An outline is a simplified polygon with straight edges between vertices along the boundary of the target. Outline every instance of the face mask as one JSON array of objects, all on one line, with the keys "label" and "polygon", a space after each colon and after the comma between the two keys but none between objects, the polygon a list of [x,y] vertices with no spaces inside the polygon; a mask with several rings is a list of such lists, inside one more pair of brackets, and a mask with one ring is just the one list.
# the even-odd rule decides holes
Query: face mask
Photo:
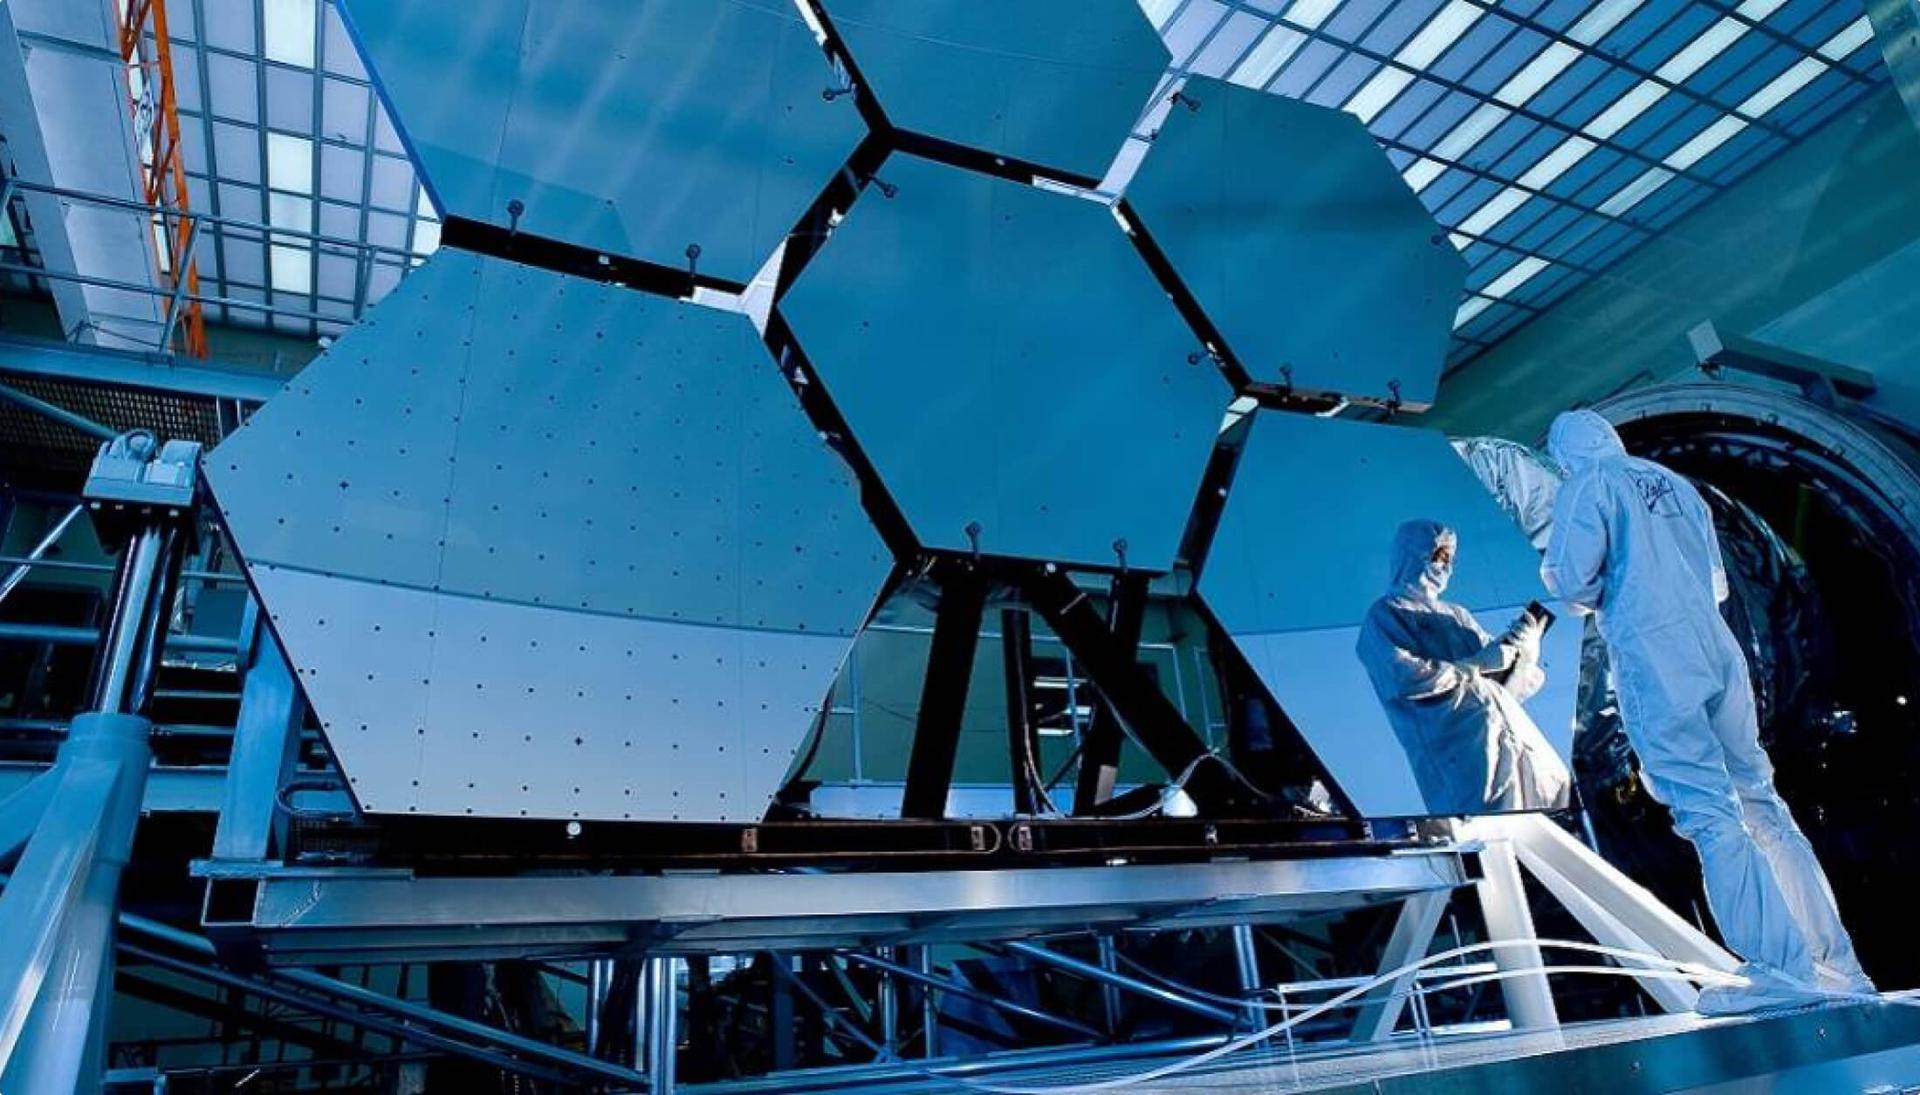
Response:
[{"label": "face mask", "polygon": [[1452,571],[1452,564],[1431,560],[1424,569],[1422,575],[1422,583],[1436,596],[1443,592],[1449,584]]}]

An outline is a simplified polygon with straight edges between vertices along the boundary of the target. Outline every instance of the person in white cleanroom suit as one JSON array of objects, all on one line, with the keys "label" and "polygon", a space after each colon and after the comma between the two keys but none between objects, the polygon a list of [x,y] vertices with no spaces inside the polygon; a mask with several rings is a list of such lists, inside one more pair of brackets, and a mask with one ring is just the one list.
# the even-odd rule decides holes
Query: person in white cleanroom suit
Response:
[{"label": "person in white cleanroom suit", "polygon": [[1561,414],[1550,427],[1548,452],[1569,474],[1559,493],[1541,575],[1548,589],[1579,612],[1595,613],[1610,654],[1621,718],[1651,794],[1670,808],[1677,829],[1698,851],[1710,908],[1728,946],[1745,961],[1751,987],[1706,989],[1698,1007],[1705,1012],[1738,1012],[1803,1002],[1814,985],[1850,993],[1874,991],[1858,962],[1818,859],[1774,787],[1772,765],[1761,746],[1748,668],[1739,644],[1717,609],[1727,595],[1726,578],[1708,506],[1687,480],[1657,464],[1628,455],[1613,427],[1597,413],[1582,410]]},{"label": "person in white cleanroom suit", "polygon": [[1463,607],[1440,599],[1452,574],[1457,542],[1454,532],[1434,520],[1415,520],[1402,524],[1394,537],[1389,591],[1368,609],[1356,649],[1399,741],[1407,753],[1427,808],[1435,814],[1466,814],[1565,807],[1569,783],[1568,770],[1521,705],[1546,679],[1538,664],[1542,624],[1523,616],[1507,634],[1495,639]]}]

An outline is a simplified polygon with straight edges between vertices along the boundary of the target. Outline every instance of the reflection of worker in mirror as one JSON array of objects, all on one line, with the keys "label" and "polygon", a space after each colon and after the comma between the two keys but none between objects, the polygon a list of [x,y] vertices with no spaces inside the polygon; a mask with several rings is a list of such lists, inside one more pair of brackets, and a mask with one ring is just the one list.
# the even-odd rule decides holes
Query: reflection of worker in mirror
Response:
[{"label": "reflection of worker in mirror", "polygon": [[1727,595],[1726,577],[1709,509],[1693,485],[1661,465],[1629,456],[1610,423],[1593,411],[1563,413],[1551,426],[1548,449],[1570,476],[1559,492],[1541,575],[1550,590],[1580,611],[1595,613],[1609,650],[1622,721],[1651,793],[1671,809],[1677,831],[1693,844],[1700,858],[1708,901],[1728,947],[1745,959],[1750,988],[1712,987],[1702,993],[1699,1010],[1724,1014],[1804,1001],[1797,991],[1817,981],[1829,989],[1870,992],[1815,854],[1774,787],[1772,765],[1761,747],[1749,671],[1742,649],[1717,609]]},{"label": "reflection of worker in mirror", "polygon": [[1566,807],[1570,784],[1568,770],[1521,704],[1545,683],[1538,650],[1546,618],[1524,612],[1504,635],[1492,637],[1464,607],[1440,599],[1452,573],[1458,540],[1452,530],[1432,520],[1412,520],[1399,527],[1393,544],[1390,590],[1371,606],[1362,625],[1357,650],[1412,767],[1429,813],[1468,814]]}]

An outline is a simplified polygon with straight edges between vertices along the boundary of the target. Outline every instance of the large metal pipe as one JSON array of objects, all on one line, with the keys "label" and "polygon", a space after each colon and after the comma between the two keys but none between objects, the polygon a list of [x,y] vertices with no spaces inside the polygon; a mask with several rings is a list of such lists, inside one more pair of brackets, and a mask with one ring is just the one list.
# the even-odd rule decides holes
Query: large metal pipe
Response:
[{"label": "large metal pipe", "polygon": [[588,962],[588,981],[584,1020],[587,1049],[589,1054],[597,1057],[604,1054],[603,1039],[603,1028],[604,1016],[610,985],[612,961],[608,959],[595,959]]},{"label": "large metal pipe", "polygon": [[646,1042],[645,1073],[651,1095],[671,1095],[676,1083],[678,1036],[678,1013],[674,975],[674,958],[655,954],[645,959],[641,977],[641,991],[647,999],[648,1032]]},{"label": "large metal pipe", "polygon": [[[899,1038],[898,1026],[899,1014],[899,998],[898,983],[893,974],[881,971],[878,989],[878,1007],[880,1019],[882,1040],[887,1054],[897,1053]],[[893,947],[881,947],[879,953],[883,960],[896,961]]]},{"label": "large metal pipe", "polygon": [[157,644],[167,623],[167,605],[172,585],[168,562],[176,563],[180,542],[177,530],[170,525],[149,525],[136,532],[122,551],[114,582],[114,611],[103,634],[89,690],[89,711],[112,713],[139,713],[148,699],[159,653]]},{"label": "large metal pipe", "polygon": [[24,850],[18,870],[0,898],[0,933],[19,945],[0,944],[0,983],[9,986],[0,1025],[0,1075],[22,1090],[96,1091],[107,1031],[105,1013],[113,996],[113,930],[123,872],[131,853],[152,758],[146,709],[168,619],[167,609],[182,561],[182,530],[175,520],[151,517],[130,536],[120,554],[111,596],[112,612],[96,657],[87,712],[74,718],[52,771],[41,777],[55,782],[46,817]]}]

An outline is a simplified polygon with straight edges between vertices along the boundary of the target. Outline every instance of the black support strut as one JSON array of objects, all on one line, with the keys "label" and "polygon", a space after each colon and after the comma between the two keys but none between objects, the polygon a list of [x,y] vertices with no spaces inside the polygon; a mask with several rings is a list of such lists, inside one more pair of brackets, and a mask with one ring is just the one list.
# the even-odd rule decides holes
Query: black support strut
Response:
[{"label": "black support strut", "polygon": [[1022,576],[1021,584],[1034,607],[1085,670],[1105,703],[1111,706],[1121,725],[1171,776],[1188,775],[1184,788],[1200,807],[1214,813],[1233,807],[1235,786],[1221,766],[1201,761],[1208,752],[1203,738],[1187,723],[1182,713],[1137,664],[1135,650],[1120,643],[1086,594],[1067,575],[1054,569]]},{"label": "black support strut", "polygon": [[1008,607],[1001,612],[1001,627],[1009,754],[1015,813],[1032,814],[1038,812],[1042,778],[1038,771],[1039,747],[1032,700],[1033,675],[1031,627],[1027,611]]},{"label": "black support strut", "polygon": [[[1087,815],[1111,798],[1117,777],[1124,737],[1123,726],[1113,704],[1101,689],[1092,721],[1083,740],[1078,778],[1076,784],[1073,811],[1074,815]],[[1146,575],[1132,571],[1116,574],[1112,583],[1107,625],[1118,653],[1130,662],[1137,663],[1150,581]]]},{"label": "black support strut", "polygon": [[965,707],[989,584],[969,563],[946,561],[933,572],[941,585],[940,601],[924,681],[902,803],[902,817],[936,820],[944,817],[954,772]]}]

